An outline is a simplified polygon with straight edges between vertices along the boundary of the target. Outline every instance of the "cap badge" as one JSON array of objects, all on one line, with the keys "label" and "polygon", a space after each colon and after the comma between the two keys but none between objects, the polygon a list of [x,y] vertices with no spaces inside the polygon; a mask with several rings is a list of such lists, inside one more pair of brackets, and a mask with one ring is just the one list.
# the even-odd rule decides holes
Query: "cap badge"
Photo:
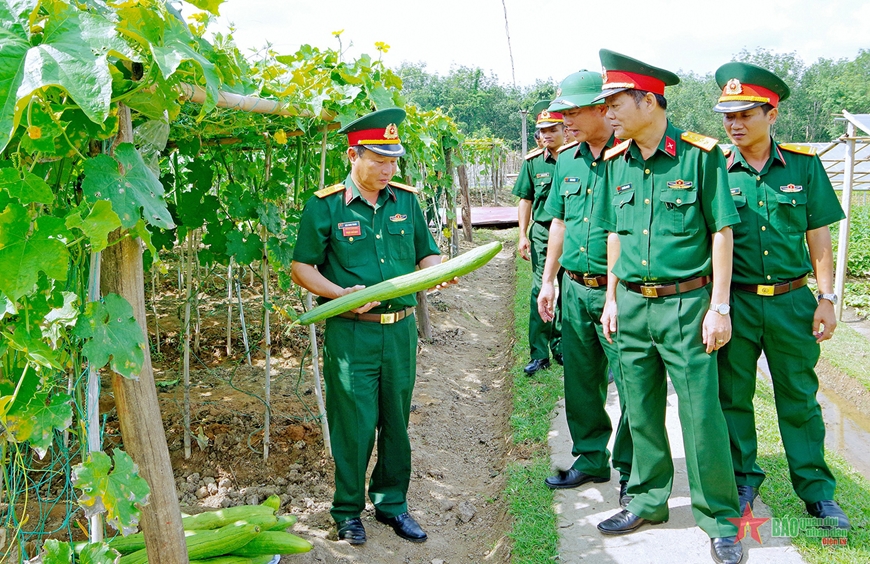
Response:
[{"label": "cap badge", "polygon": [[555,95],[557,97],[561,96],[562,91],[561,87],[559,87],[556,92]]},{"label": "cap badge", "polygon": [[543,110],[539,115],[540,119],[546,119],[550,118],[550,114],[547,110]]},{"label": "cap badge", "polygon": [[737,95],[741,94],[743,90],[740,81],[736,78],[731,78],[727,83],[724,89],[724,95]]},{"label": "cap badge", "polygon": [[397,126],[391,123],[386,128],[384,132],[384,139],[398,139],[398,135]]},{"label": "cap badge", "polygon": [[602,75],[603,82],[606,83],[608,82],[607,77],[607,71],[606,67],[602,67],[601,73]]}]

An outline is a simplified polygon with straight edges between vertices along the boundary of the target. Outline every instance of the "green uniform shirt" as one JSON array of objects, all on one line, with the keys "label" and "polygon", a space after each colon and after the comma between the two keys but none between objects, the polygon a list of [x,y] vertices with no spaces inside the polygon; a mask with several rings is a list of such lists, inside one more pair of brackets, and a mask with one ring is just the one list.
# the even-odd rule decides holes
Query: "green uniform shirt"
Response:
[{"label": "green uniform shirt", "polygon": [[[550,189],[557,160],[557,156],[547,149],[524,160],[513,188],[512,193],[522,199],[532,201],[531,219],[538,223],[549,224],[553,218],[544,208]],[[529,154],[537,153],[537,150]]]},{"label": "green uniform shirt", "polygon": [[[419,261],[428,256],[441,254],[429,231],[415,193],[388,185],[380,192],[375,206],[363,198],[349,175],[344,184],[345,188],[323,197],[312,197],[306,204],[300,222],[294,257],[295,261],[315,266],[329,280],[342,287],[360,285],[371,286],[382,281],[414,271]],[[384,302],[372,310],[374,314],[416,305],[416,296],[412,294]],[[319,297],[320,304],[328,300]]]},{"label": "green uniform shirt", "polygon": [[548,213],[565,223],[563,250],[560,262],[565,269],[588,275],[602,275],[607,273],[607,234],[600,221],[595,221],[594,212],[610,206],[610,199],[604,183],[603,153],[615,143],[613,135],[596,160],[586,142],[560,153],[555,169],[553,184],[545,208]]},{"label": "green uniform shirt", "polygon": [[822,163],[817,156],[792,152],[772,141],[771,155],[761,172],[753,170],[736,147],[730,154],[727,161],[729,187],[742,222],[734,227],[734,255],[732,281],[744,284],[771,284],[795,279],[813,271],[805,239],[806,232],[842,220],[845,216]]},{"label": "green uniform shirt", "polygon": [[712,274],[712,233],[739,222],[739,217],[728,191],[726,164],[722,151],[714,146],[708,151],[688,142],[684,138],[706,138],[680,130],[669,123],[658,148],[648,160],[644,160],[636,144],[627,141],[629,147],[606,159],[607,188],[612,202],[603,218],[604,228],[619,233],[622,250],[613,271],[620,279],[635,283],[651,282],[664,283]]}]

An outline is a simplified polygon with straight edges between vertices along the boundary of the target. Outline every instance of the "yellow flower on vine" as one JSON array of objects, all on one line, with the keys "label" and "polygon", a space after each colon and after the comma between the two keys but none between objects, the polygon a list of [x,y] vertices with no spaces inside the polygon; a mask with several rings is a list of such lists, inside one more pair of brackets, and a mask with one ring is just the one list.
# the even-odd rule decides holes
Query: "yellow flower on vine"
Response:
[{"label": "yellow flower on vine", "polygon": [[274,139],[278,144],[283,145],[287,143],[287,138],[286,134],[283,129],[282,130],[278,130],[274,135]]},{"label": "yellow flower on vine", "polygon": [[344,29],[340,29],[342,30],[333,31],[332,34],[333,36],[338,37],[344,32]]},{"label": "yellow flower on vine", "polygon": [[382,53],[386,53],[390,50],[390,45],[380,41],[375,43],[375,46],[378,51]]}]

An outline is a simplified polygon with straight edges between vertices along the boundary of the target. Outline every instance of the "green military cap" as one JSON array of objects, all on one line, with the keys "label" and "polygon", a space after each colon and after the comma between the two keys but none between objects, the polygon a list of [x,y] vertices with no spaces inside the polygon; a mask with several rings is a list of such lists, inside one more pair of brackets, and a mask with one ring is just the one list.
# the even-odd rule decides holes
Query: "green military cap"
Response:
[{"label": "green military cap", "polygon": [[570,75],[563,80],[556,92],[556,97],[547,110],[552,111],[562,111],[567,109],[602,104],[604,100],[595,100],[601,93],[603,81],[600,73],[582,70]]},{"label": "green military cap", "polygon": [[651,92],[655,94],[664,95],[665,86],[677,85],[681,81],[676,74],[607,49],[601,49],[599,53],[601,62],[603,66],[603,78],[602,93],[595,99],[600,100],[626,90],[634,89]]},{"label": "green military cap", "polygon": [[376,153],[390,157],[400,157],[405,154],[405,150],[400,141],[397,129],[397,125],[403,121],[406,115],[405,109],[399,108],[387,108],[370,113],[351,122],[340,129],[339,133],[347,134],[349,146],[360,145]]},{"label": "green military cap", "polygon": [[537,117],[543,110],[547,109],[551,102],[548,100],[541,100],[536,102],[532,108],[531,112],[533,116]]},{"label": "green military cap", "polygon": [[713,111],[721,113],[727,113],[745,111],[766,104],[777,107],[779,102],[786,99],[790,93],[790,89],[778,76],[766,69],[750,63],[738,62],[729,62],[718,68],[715,74],[716,82],[723,91]]}]

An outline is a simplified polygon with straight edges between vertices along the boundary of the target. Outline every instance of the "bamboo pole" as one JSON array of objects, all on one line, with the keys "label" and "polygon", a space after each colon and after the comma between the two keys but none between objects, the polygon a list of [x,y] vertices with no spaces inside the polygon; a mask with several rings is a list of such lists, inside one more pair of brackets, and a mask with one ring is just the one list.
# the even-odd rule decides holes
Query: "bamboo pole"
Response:
[{"label": "bamboo pole", "polygon": [[[188,557],[171,465],[154,380],[149,349],[145,347],[143,368],[136,381],[112,373],[112,385],[125,450],[138,466],[140,474],[150,486],[149,502],[142,510],[141,526],[144,534],[150,564],[188,564]],[[103,293],[118,293],[132,305],[135,318],[146,337],[147,331],[141,240],[121,236],[120,230],[116,230],[110,239],[121,239],[102,252],[101,284]],[[119,142],[132,142],[132,127],[129,107],[119,104]]]},{"label": "bamboo pole", "polygon": [[[263,453],[264,461],[268,460],[269,455],[270,433],[271,398],[271,376],[270,371],[271,349],[269,291],[268,241],[268,231],[261,223],[261,229],[263,244],[262,277],[263,295],[265,362],[265,405]],[[270,178],[271,160],[271,145],[267,139],[265,154],[264,186],[268,184]]]},{"label": "bamboo pole", "polygon": [[183,381],[183,433],[184,455],[185,459],[189,459],[191,455],[190,406],[190,344],[191,336],[190,332],[191,326],[190,322],[192,291],[192,277],[193,231],[188,231],[187,235],[186,280],[186,285],[184,319]]},{"label": "bamboo pole", "polygon": [[457,167],[457,172],[460,188],[460,196],[462,211],[463,229],[464,237],[467,242],[473,242],[471,208],[466,168],[463,163]]},{"label": "bamboo pole", "polygon": [[227,311],[226,334],[226,351],[227,357],[231,357],[232,351],[232,302],[233,294],[232,290],[233,286],[233,258],[230,257],[228,268],[227,281]]},{"label": "bamboo pole", "polygon": [[240,323],[242,331],[243,342],[247,359],[248,366],[252,366],[249,343],[244,314],[244,310],[239,277],[237,276],[235,280],[235,284],[237,293],[239,307]]},{"label": "bamboo pole", "polygon": [[[87,446],[88,453],[101,451],[99,399],[101,388],[101,378],[96,368],[90,362],[88,368],[87,395],[86,411],[87,415]],[[100,300],[101,252],[93,252],[91,256],[89,271],[88,302]],[[102,514],[94,514],[89,520],[89,541],[94,542],[99,542],[103,540],[103,523]]]},{"label": "bamboo pole", "polygon": [[159,324],[159,317],[156,300],[157,292],[157,288],[156,283],[158,275],[156,268],[152,267],[152,292],[151,303],[155,321],[155,336],[156,350],[158,354],[160,353],[161,343]]},{"label": "bamboo pole", "polygon": [[[840,224],[835,275],[835,292],[840,298],[835,306],[836,320],[842,320],[842,314],[844,298],[845,280],[848,252],[851,209],[851,201],[853,182],[855,148],[856,142],[854,138],[856,131],[854,122],[847,120],[847,137],[851,138],[846,143],[846,149],[843,174],[843,188],[841,202],[845,215]],[[844,114],[849,118],[848,114],[844,110]]]}]

